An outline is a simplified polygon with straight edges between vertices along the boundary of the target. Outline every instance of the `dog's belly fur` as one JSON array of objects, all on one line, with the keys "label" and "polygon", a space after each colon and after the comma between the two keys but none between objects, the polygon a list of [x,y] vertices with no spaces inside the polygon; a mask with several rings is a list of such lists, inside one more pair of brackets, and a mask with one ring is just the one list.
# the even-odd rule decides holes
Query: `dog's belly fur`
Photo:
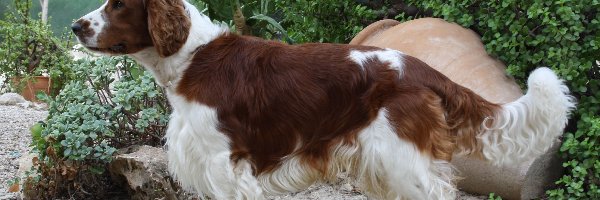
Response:
[{"label": "dog's belly fur", "polygon": [[[218,131],[217,111],[207,106],[187,101],[179,96],[169,93],[169,99],[174,108],[167,132],[167,152],[170,172],[187,191],[202,191],[201,195],[207,195],[215,199],[263,199],[269,195],[279,195],[305,189],[317,181],[332,181],[341,172],[346,172],[372,197],[387,199],[402,197],[413,199],[426,199],[433,196],[439,199],[452,198],[445,195],[453,195],[452,174],[448,163],[433,160],[419,152],[414,144],[397,136],[387,117],[387,109],[381,109],[377,118],[359,133],[358,143],[354,145],[340,144],[332,148],[330,164],[326,173],[324,174],[302,162],[298,156],[284,157],[280,166],[269,172],[254,176],[250,162],[241,160],[234,163],[231,159],[230,141],[226,135]],[[404,194],[387,193],[391,187]],[[433,194],[423,188],[434,189],[440,196]],[[381,177],[387,177],[384,181]]]}]

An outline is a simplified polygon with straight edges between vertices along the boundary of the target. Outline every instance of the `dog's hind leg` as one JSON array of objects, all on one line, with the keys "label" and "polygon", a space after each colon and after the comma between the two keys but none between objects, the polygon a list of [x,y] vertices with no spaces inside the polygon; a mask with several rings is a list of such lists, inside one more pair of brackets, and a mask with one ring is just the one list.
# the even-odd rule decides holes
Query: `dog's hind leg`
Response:
[{"label": "dog's hind leg", "polygon": [[455,190],[452,181],[452,171],[450,165],[445,161],[434,161],[427,155],[420,152],[415,143],[399,137],[394,128],[390,123],[387,116],[387,110],[382,109],[377,118],[366,128],[359,134],[359,140],[361,147],[361,157],[359,163],[359,167],[355,173],[359,184],[362,189],[366,190],[369,196],[382,199],[409,199],[413,200],[444,199],[453,199]]},{"label": "dog's hind leg", "polygon": [[262,189],[259,185],[257,178],[252,174],[253,170],[250,163],[245,160],[240,160],[234,164],[233,170],[236,182],[237,187],[235,193],[236,193],[235,198],[238,199],[255,199],[259,200],[265,198]]}]

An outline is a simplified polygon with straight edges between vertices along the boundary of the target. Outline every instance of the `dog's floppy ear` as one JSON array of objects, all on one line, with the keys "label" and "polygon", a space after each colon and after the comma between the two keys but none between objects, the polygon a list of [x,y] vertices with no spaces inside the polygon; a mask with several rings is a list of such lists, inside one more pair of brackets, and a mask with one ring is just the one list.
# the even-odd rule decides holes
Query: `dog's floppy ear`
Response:
[{"label": "dog's floppy ear", "polygon": [[178,51],[183,46],[187,39],[191,25],[191,23],[184,6],[183,0],[146,0],[146,6],[148,14],[148,24],[149,32],[155,47],[161,57],[167,57],[172,55]]}]

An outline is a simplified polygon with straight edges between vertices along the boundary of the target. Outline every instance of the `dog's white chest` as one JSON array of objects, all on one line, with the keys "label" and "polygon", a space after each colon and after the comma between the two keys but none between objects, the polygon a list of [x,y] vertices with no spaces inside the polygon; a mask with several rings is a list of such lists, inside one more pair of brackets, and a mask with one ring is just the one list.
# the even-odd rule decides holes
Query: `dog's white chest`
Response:
[{"label": "dog's white chest", "polygon": [[176,180],[178,180],[185,189],[192,191],[214,191],[215,187],[219,187],[232,184],[226,179],[215,177],[233,177],[232,170],[224,170],[224,168],[231,168],[231,164],[229,160],[230,151],[229,146],[229,139],[217,130],[218,123],[216,110],[204,105],[187,101],[183,98],[173,94],[168,94],[173,110],[166,135],[167,143],[167,153],[169,164],[169,170]]}]

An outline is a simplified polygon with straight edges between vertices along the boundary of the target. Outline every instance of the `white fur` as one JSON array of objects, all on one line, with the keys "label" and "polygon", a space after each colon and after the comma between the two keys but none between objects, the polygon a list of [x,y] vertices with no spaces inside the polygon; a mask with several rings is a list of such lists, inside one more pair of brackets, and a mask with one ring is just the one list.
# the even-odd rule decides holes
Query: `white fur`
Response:
[{"label": "white fur", "polygon": [[283,164],[272,172],[267,174],[263,174],[258,177],[259,181],[265,192],[269,195],[280,195],[303,190],[307,188],[318,181],[326,181],[333,182],[337,179],[337,175],[343,172],[351,172],[356,166],[356,162],[360,154],[360,145],[352,145],[352,146],[341,143],[333,148],[330,157],[330,165],[328,168],[327,174],[322,174],[315,169],[301,162],[300,158],[294,155],[284,158]]},{"label": "white fur", "polygon": [[410,199],[414,200],[437,199],[455,199],[455,188],[452,182],[453,178],[451,165],[444,161],[434,161],[426,155],[421,154],[414,143],[401,139],[394,130],[387,117],[387,112],[385,109],[380,111],[377,119],[361,132],[359,136],[359,140],[361,147],[361,156],[358,162],[358,170],[356,173],[361,188],[366,189],[369,196],[385,199]]},{"label": "white fur", "polygon": [[[502,110],[496,116],[485,121],[482,128],[483,132],[478,139],[483,143],[483,153],[485,158],[498,165],[509,165],[528,160],[546,152],[563,132],[568,119],[569,112],[575,107],[574,98],[568,95],[569,91],[562,81],[549,68],[540,68],[532,72],[528,80],[529,91],[523,96],[516,101],[502,106]],[[492,120],[493,124],[488,127],[484,125]]]},{"label": "white fur", "polygon": [[258,177],[260,184],[267,195],[281,195],[292,192],[297,192],[303,190],[307,188],[317,181],[321,179],[320,174],[314,169],[301,162],[299,158],[294,156],[289,158],[285,160],[281,166],[270,173],[263,174]]},{"label": "white fur", "polygon": [[97,47],[98,43],[98,36],[105,27],[107,23],[105,19],[102,15],[103,10],[104,10],[108,3],[108,1],[106,1],[103,5],[96,10],[93,11],[82,17],[81,19],[88,20],[90,23],[90,28],[94,31],[94,35],[87,39],[85,43],[81,43],[86,46],[91,47]]},{"label": "white fur", "polygon": [[362,71],[366,71],[364,65],[368,60],[372,59],[376,59],[383,63],[389,63],[390,68],[397,70],[402,77],[404,64],[403,59],[404,54],[400,51],[389,49],[384,49],[386,50],[368,51],[367,52],[356,50],[352,50],[350,53],[349,58],[355,62],[359,65]]},{"label": "white fur", "polygon": [[252,174],[252,169],[249,163],[243,160],[233,164],[230,159],[230,141],[224,133],[218,131],[217,127],[218,123],[216,110],[200,104],[188,102],[181,97],[174,95],[169,95],[169,99],[174,108],[167,132],[167,153],[169,170],[177,181],[187,190],[196,192],[217,199],[260,199],[264,198],[257,180]]}]

